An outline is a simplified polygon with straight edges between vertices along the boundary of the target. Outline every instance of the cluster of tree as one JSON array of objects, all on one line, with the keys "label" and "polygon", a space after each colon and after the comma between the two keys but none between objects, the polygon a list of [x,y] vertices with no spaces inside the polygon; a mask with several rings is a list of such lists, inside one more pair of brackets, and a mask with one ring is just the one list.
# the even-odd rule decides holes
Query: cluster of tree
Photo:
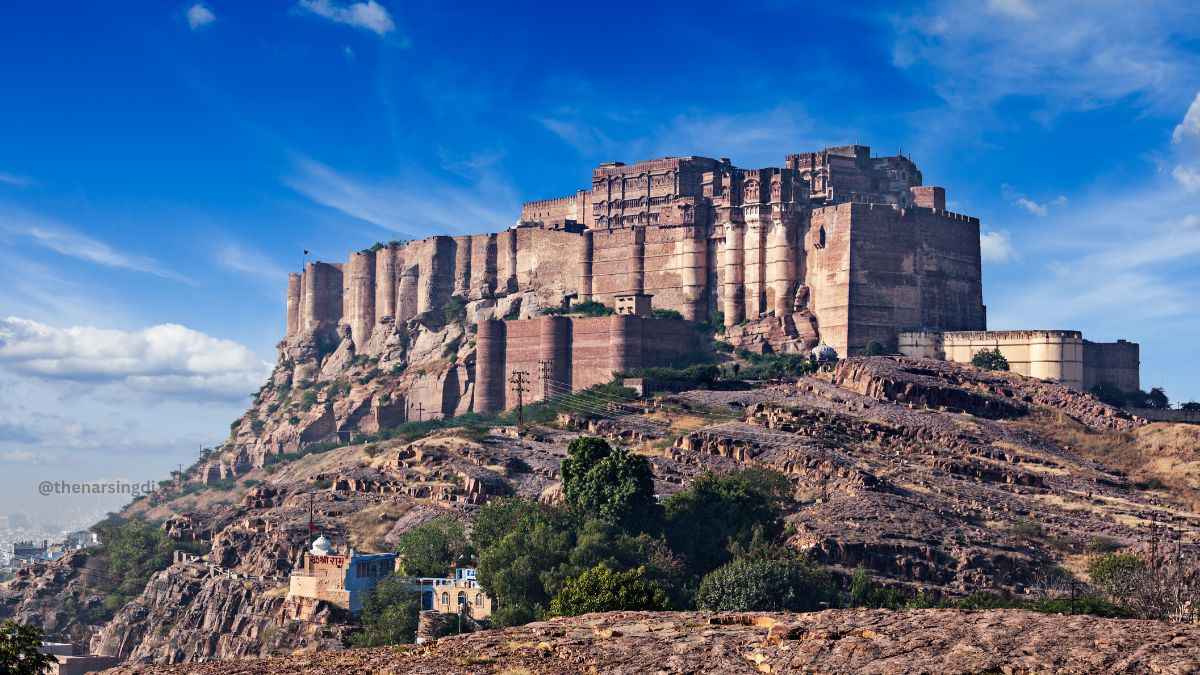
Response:
[{"label": "cluster of tree", "polygon": [[[458,522],[446,519],[426,523],[403,536],[399,542],[404,574],[443,575],[471,556],[478,555],[478,579],[497,606],[491,622],[500,626],[517,625],[552,615],[572,615],[595,611],[652,610],[695,607],[733,610],[812,609],[832,594],[828,576],[782,545],[786,534],[783,516],[793,497],[788,478],[768,469],[752,468],[729,474],[709,474],[696,479],[689,488],[661,502],[655,497],[652,471],[648,458],[590,436],[572,440],[562,467],[562,504],[552,505],[529,499],[507,498],[492,501],[479,512],[468,540]],[[415,599],[390,582],[372,594],[364,609],[365,631],[356,639],[361,645],[410,640],[414,620],[398,621],[399,614],[415,616]]]},{"label": "cluster of tree", "polygon": [[971,362],[974,367],[985,370],[994,371],[1009,371],[1010,367],[1008,362],[998,348],[984,349],[974,354]]},{"label": "cluster of tree", "polygon": [[[1163,387],[1155,387],[1147,391],[1140,390],[1126,391],[1108,382],[1100,382],[1092,388],[1091,393],[1104,402],[1114,406],[1160,410],[1170,410],[1172,406],[1169,398]],[[1189,411],[1200,411],[1200,402],[1189,401],[1178,405],[1178,409]]]},{"label": "cluster of tree", "polygon": [[104,594],[104,607],[108,617],[142,593],[152,575],[170,566],[177,543],[153,523],[137,519],[126,520],[110,519],[93,526],[93,530],[100,537],[108,556],[108,569],[94,579],[96,585]]},{"label": "cluster of tree", "polygon": [[729,364],[723,368],[723,374],[730,379],[751,380],[764,380],[803,376],[815,371],[815,366],[805,354],[757,354],[744,349],[738,349],[735,354],[745,363]]}]

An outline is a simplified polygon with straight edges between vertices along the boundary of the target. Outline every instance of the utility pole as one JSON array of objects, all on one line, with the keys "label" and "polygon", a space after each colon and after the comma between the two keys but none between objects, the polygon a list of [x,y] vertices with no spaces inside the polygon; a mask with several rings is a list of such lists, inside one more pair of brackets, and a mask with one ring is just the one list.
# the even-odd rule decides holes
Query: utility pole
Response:
[{"label": "utility pole", "polygon": [[180,462],[178,465],[178,474],[177,476],[179,485],[182,485],[183,481],[184,472],[183,471],[183,466]]},{"label": "utility pole", "polygon": [[523,394],[529,390],[527,383],[528,371],[514,371],[511,376],[509,381],[512,385],[517,397],[517,424],[519,430],[523,424]]},{"label": "utility pole", "polygon": [[543,402],[548,403],[550,396],[550,389],[549,384],[553,366],[553,361],[548,359],[539,360],[539,372],[541,377],[543,392]]}]

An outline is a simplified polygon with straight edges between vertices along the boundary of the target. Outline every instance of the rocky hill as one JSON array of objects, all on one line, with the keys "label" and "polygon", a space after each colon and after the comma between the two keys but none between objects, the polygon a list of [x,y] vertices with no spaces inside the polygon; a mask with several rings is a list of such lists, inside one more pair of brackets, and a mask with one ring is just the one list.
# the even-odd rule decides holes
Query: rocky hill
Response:
[{"label": "rocky hill", "polygon": [[295,673],[377,672],[419,674],[537,673],[541,675],[676,673],[771,673],[794,672],[851,673],[1186,673],[1200,669],[1200,630],[1197,626],[1076,616],[1049,616],[1014,610],[967,612],[955,610],[871,611],[831,610],[810,614],[608,613],[565,618],[515,628],[444,638],[427,647],[355,650],[263,660],[186,667],[132,666],[107,671],[113,675],[261,675]]},{"label": "rocky hill", "polygon": [[[1090,552],[1123,549],[1178,556],[1194,556],[1200,516],[1194,512],[1196,428],[1148,423],[1060,385],[930,361],[891,357],[844,359],[834,370],[790,381],[758,383],[727,391],[696,390],[607,406],[585,397],[565,401],[554,424],[526,427],[472,425],[441,429],[421,428],[370,441],[286,444],[247,458],[235,476],[178,484],[132,504],[123,515],[155,518],[180,547],[202,541],[210,553],[183,557],[151,579],[142,593],[108,621],[90,619],[87,610],[103,600],[88,581],[105,573],[77,555],[27,571],[0,589],[0,614],[43,625],[54,638],[89,639],[94,652],[136,662],[165,664],[259,657],[340,648],[352,626],[333,607],[285,601],[287,576],[309,543],[308,511],[336,543],[367,551],[388,550],[402,532],[444,514],[469,522],[487,499],[508,494],[555,500],[567,441],[582,433],[602,435],[650,458],[659,495],[674,493],[700,474],[753,465],[773,466],[793,478],[797,502],[787,519],[794,527],[789,543],[843,576],[861,564],[882,582],[939,596],[962,596],[982,589],[1036,598],[1081,577]],[[345,387],[327,385],[317,397],[322,415],[342,415],[379,385],[378,375]],[[289,426],[280,381],[256,403],[266,439]],[[891,621],[949,621],[949,614],[877,615]],[[828,613],[820,621],[842,621],[856,613]],[[699,630],[682,614],[675,630]],[[377,367],[358,359],[347,373]],[[478,636],[451,644],[481,644],[493,638]],[[1096,658],[1116,652],[1097,646]]]}]

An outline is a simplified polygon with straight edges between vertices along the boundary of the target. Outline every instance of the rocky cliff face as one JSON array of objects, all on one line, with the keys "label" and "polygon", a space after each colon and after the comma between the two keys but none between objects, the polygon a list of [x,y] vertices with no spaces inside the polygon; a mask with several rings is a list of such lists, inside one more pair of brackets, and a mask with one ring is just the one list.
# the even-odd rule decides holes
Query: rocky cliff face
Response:
[{"label": "rocky cliff face", "polygon": [[1072,616],[1043,615],[1017,610],[966,611],[952,610],[887,611],[830,610],[812,614],[665,612],[619,612],[562,618],[501,631],[490,631],[441,639],[430,645],[399,651],[386,648],[184,668],[133,665],[108,671],[114,675],[164,675],[169,673],[263,675],[291,673],[402,672],[413,675],[457,673],[532,673],[556,675],[596,672],[613,674],[672,673],[931,673],[954,672],[1023,674],[1042,673],[1182,673],[1200,670],[1200,628],[1191,625]]},{"label": "rocky cliff face", "polygon": [[87,642],[102,620],[104,595],[96,586],[107,576],[107,554],[102,548],[69,553],[53,563],[29,565],[19,570],[14,578],[0,587],[0,618],[41,627],[48,640],[70,642]]},{"label": "rocky cliff face", "polygon": [[123,661],[135,663],[187,663],[217,659],[232,660],[341,647],[349,627],[343,623],[346,617],[327,604],[303,599],[285,600],[285,580],[231,578],[215,573],[211,566],[202,562],[180,562],[153,576],[141,596],[121,610],[91,641],[91,654],[119,657]]}]

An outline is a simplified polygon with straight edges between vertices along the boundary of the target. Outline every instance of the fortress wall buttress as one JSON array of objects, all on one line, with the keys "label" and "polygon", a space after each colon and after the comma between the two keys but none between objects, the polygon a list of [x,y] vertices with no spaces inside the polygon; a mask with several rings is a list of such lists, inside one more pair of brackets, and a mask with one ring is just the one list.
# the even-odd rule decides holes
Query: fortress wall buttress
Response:
[{"label": "fortress wall buttress", "polygon": [[451,237],[454,253],[453,276],[453,287],[452,294],[464,298],[468,297],[471,289],[472,271],[472,243],[473,237],[469,235]]},{"label": "fortress wall buttress", "polygon": [[617,314],[608,317],[610,324],[610,366],[612,371],[618,373],[643,368],[642,342],[643,338],[641,317],[628,314]]},{"label": "fortress wall buttress", "polygon": [[303,288],[299,327],[301,331],[313,331],[336,325],[342,318],[343,301],[342,296],[342,269],[340,265],[320,262],[308,263],[303,276]]},{"label": "fortress wall buttress", "polygon": [[786,213],[780,218],[772,221],[765,237],[766,311],[773,312],[778,318],[792,312],[794,301],[794,294],[797,283],[797,241],[800,228],[796,214]]},{"label": "fortress wall buttress", "polygon": [[740,223],[730,222],[725,224],[726,230],[723,267],[723,308],[726,326],[732,326],[741,322],[746,318],[744,277],[745,271],[745,254],[744,247],[746,226]]},{"label": "fortress wall buttress", "polygon": [[1140,345],[1122,339],[1114,343],[1098,343],[1085,340],[1083,344],[1083,388],[1089,391],[1099,384],[1106,383],[1115,386],[1126,393],[1140,390]]},{"label": "fortress wall buttress", "polygon": [[376,253],[371,251],[352,252],[346,267],[344,292],[345,315],[350,326],[352,339],[356,350],[361,349],[369,339],[375,323],[375,285]]},{"label": "fortress wall buttress", "polygon": [[644,258],[644,292],[653,296],[653,306],[657,308],[677,310],[688,320],[701,320],[707,318],[707,235],[704,227],[693,225],[650,228],[645,231]]},{"label": "fortress wall buttress", "polygon": [[986,310],[983,304],[981,272],[980,231],[978,219],[950,212],[921,208],[913,208],[904,211],[904,219],[914,221],[914,240],[919,255],[916,273],[921,283],[921,308],[920,327],[950,331],[976,331],[986,329]]},{"label": "fortress wall buttress", "polygon": [[450,298],[455,286],[455,242],[451,237],[436,236],[416,243],[420,245],[419,276],[417,282],[417,303],[416,312],[420,314],[429,311],[440,310]]},{"label": "fortress wall buttress", "polygon": [[499,412],[505,410],[506,371],[506,326],[504,322],[495,320],[485,320],[478,323],[476,338],[476,360],[473,411],[481,413]]},{"label": "fortress wall buttress", "polygon": [[402,323],[416,316],[418,309],[419,283],[421,274],[420,261],[423,249],[416,245],[410,244],[397,251],[397,266],[398,278],[396,286],[396,323]]},{"label": "fortress wall buttress", "polygon": [[296,335],[299,329],[301,296],[302,278],[300,274],[292,272],[288,274],[288,279],[286,303],[286,337],[290,337]]},{"label": "fortress wall buttress", "polygon": [[614,306],[616,295],[629,293],[637,284],[636,274],[641,263],[634,260],[636,250],[638,246],[635,230],[631,228],[609,230],[597,230],[593,232],[593,250],[592,291],[593,299],[609,306]]},{"label": "fortress wall buttress", "polygon": [[518,291],[518,242],[517,231],[512,229],[496,234],[497,254],[497,293],[511,293]]},{"label": "fortress wall buttress", "polygon": [[578,301],[592,301],[593,291],[594,257],[594,243],[592,231],[587,231],[582,234],[583,239],[581,251],[581,260]]},{"label": "fortress wall buttress", "polygon": [[765,235],[770,224],[761,222],[758,217],[758,207],[747,206],[746,210],[747,214],[744,243],[744,309],[746,319],[756,319],[765,314]]},{"label": "fortress wall buttress", "polygon": [[493,233],[471,236],[470,248],[471,271],[470,280],[470,292],[468,296],[471,300],[493,297],[495,293],[497,282],[497,235]]},{"label": "fortress wall buttress", "polygon": [[[556,395],[571,391],[571,362],[572,344],[571,321],[568,317],[548,315],[539,318],[539,361],[538,368],[530,373],[533,384],[530,390],[539,398],[547,399]],[[548,383],[543,380],[542,371],[543,366],[547,371],[545,375]]]},{"label": "fortress wall buttress", "polygon": [[818,322],[821,341],[835,349],[842,356],[848,355],[850,282],[851,203],[814,209],[804,239],[805,261],[805,282],[810,292],[809,305]]},{"label": "fortress wall buttress", "polygon": [[376,321],[380,323],[389,323],[395,321],[396,309],[398,270],[397,258],[399,253],[395,247],[389,246],[379,250],[376,254],[375,285],[375,299]]},{"label": "fortress wall buttress", "polygon": [[914,219],[906,217],[902,211],[889,205],[849,203],[851,215],[850,286],[847,356],[875,340],[890,350],[896,350],[898,329],[922,329],[922,286],[920,276],[923,263],[919,248],[919,229]]}]

